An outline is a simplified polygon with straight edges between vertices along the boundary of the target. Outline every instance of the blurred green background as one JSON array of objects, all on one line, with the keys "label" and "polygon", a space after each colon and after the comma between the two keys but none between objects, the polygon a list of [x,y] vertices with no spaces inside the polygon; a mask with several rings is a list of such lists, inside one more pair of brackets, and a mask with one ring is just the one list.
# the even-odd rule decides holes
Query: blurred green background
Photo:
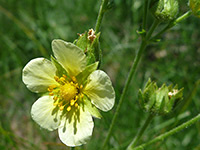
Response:
[{"label": "blurred green background", "polygon": [[[55,149],[60,150],[68,148],[59,141],[57,131],[49,132],[41,128],[31,119],[30,114],[31,105],[40,96],[29,91],[22,82],[21,76],[23,68],[27,62],[34,58],[41,57],[49,58],[52,53],[51,48],[51,41],[57,38],[72,42],[78,37],[77,33],[82,33],[90,28],[94,28],[100,4],[100,0],[39,0],[1,0],[0,3],[0,150],[7,150],[13,149],[20,150],[51,150]],[[158,82],[159,86],[166,81],[167,84],[176,83],[181,87],[184,87],[184,101],[182,104],[186,109],[180,115],[178,110],[173,113],[163,117],[157,116],[152,122],[142,140],[147,141],[158,135],[167,131],[173,127],[180,124],[194,116],[200,112],[200,87],[197,82],[200,78],[200,19],[192,16],[170,30],[161,37],[161,42],[153,44],[147,47],[130,87],[124,103],[120,111],[119,119],[114,128],[113,136],[109,142],[110,149],[124,149],[130,142],[148,115],[140,109],[137,100],[137,93],[139,88],[142,88],[149,77]],[[116,103],[114,109],[106,113],[102,113],[104,117],[102,120],[94,119],[95,125],[92,138],[87,144],[75,149],[86,149],[90,150],[99,149],[103,143],[118,102],[125,81],[132,62],[140,43],[140,39],[136,32],[140,28],[142,21],[142,9],[143,1],[139,0],[114,0],[112,9],[105,14],[101,30],[101,46],[103,57],[101,69],[106,71],[112,79],[114,87],[116,91]],[[147,150],[200,150],[200,122],[174,135],[163,141],[148,147]],[[180,2],[180,15],[189,10],[186,0]],[[150,26],[153,19],[150,13],[148,16],[148,26]],[[165,25],[161,24],[160,29]]]}]

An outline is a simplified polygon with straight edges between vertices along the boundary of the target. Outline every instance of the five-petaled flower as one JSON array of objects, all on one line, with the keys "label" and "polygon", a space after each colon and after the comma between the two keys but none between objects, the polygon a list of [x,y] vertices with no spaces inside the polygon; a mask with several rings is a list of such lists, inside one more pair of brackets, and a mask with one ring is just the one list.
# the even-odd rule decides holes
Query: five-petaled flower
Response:
[{"label": "five-petaled flower", "polygon": [[57,129],[58,129],[59,136],[62,142],[68,146],[78,146],[84,144],[92,134],[94,125],[92,117],[100,118],[101,116],[98,110],[107,111],[113,107],[115,99],[115,93],[110,79],[104,71],[97,70],[98,62],[93,64],[87,65],[87,57],[81,49],[73,44],[60,40],[53,40],[52,47],[55,58],[51,56],[51,61],[44,58],[37,58],[30,61],[23,69],[23,82],[26,84],[27,88],[33,92],[39,93],[43,93],[43,96],[38,99],[33,105],[31,111],[32,118],[42,127],[51,131]]}]

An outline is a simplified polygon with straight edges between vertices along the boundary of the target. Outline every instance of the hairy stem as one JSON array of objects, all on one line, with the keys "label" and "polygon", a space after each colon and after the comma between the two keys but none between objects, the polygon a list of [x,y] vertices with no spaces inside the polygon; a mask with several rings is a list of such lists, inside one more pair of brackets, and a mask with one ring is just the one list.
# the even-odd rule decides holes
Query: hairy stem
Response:
[{"label": "hairy stem", "polygon": [[151,38],[153,39],[158,38],[160,36],[169,29],[175,26],[176,24],[189,17],[192,13],[193,12],[189,11],[187,12],[181,16],[179,17],[175,20],[171,22],[164,28],[153,37]]},{"label": "hairy stem", "polygon": [[160,135],[161,136],[158,136],[152,140],[137,147],[133,148],[133,150],[139,150],[143,149],[148,146],[154,143],[161,141],[170,136],[180,131],[189,126],[190,126],[200,120],[200,114],[198,114],[198,115],[186,122],[171,130],[165,133]]},{"label": "hairy stem", "polygon": [[135,137],[131,143],[128,147],[127,150],[129,150],[133,149],[136,145],[137,143],[140,139],[146,129],[151,121],[153,119],[154,115],[150,114],[146,120],[144,124],[140,129]]},{"label": "hairy stem", "polygon": [[131,82],[133,76],[136,70],[138,65],[143,52],[146,47],[148,43],[148,40],[151,36],[153,32],[158,24],[158,23],[159,22],[155,21],[147,34],[146,38],[143,38],[138,52],[137,53],[132,65],[127,79],[120,98],[119,103],[117,106],[116,110],[111,123],[107,136],[103,144],[103,148],[102,149],[104,150],[111,136],[113,130],[114,124],[115,124],[119,114],[119,111],[125,98],[125,96],[127,92],[129,86]]},{"label": "hairy stem", "polygon": [[95,32],[98,33],[99,32],[103,17],[106,10],[106,8],[108,4],[109,0],[102,0],[101,5],[99,11],[99,12],[96,23]]}]

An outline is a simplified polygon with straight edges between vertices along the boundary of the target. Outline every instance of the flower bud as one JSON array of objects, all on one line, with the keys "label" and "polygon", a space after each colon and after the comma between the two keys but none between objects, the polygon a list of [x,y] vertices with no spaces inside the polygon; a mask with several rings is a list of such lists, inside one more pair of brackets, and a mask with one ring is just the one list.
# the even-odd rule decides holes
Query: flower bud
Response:
[{"label": "flower bud", "polygon": [[171,85],[167,87],[164,83],[159,89],[157,85],[157,84],[149,79],[149,81],[147,82],[143,91],[140,88],[138,96],[139,100],[139,103],[143,110],[154,114],[163,115],[167,114],[174,110],[180,100],[182,100],[183,92],[183,88],[179,90],[178,89],[177,85],[174,87]]},{"label": "flower bud", "polygon": [[151,11],[155,18],[159,20],[159,21],[166,22],[170,21],[176,18],[177,14],[178,14],[179,8],[178,0],[152,0],[150,5]]},{"label": "flower bud", "polygon": [[189,0],[189,6],[191,10],[194,15],[200,18],[200,0]]},{"label": "flower bud", "polygon": [[93,63],[97,61],[100,61],[101,52],[99,44],[99,41],[100,33],[96,34],[94,30],[92,29],[89,30],[89,31],[82,34],[79,34],[79,38],[74,42],[76,46],[80,47],[83,50],[87,57],[88,65]]}]

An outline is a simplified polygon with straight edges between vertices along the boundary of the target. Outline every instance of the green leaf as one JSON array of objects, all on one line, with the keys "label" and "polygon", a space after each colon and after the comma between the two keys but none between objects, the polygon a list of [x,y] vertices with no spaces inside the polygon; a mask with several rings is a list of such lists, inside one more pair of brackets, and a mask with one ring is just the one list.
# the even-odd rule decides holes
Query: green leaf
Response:
[{"label": "green leaf", "polygon": [[66,75],[70,80],[70,78],[67,72],[66,71],[56,59],[52,56],[51,57],[51,61],[57,69],[56,74],[59,78],[60,77],[64,75],[62,74]]},{"label": "green leaf", "polygon": [[87,78],[91,73],[97,69],[98,63],[99,62],[96,62],[92,64],[87,66],[85,69],[76,76],[77,80],[80,85],[82,84],[82,85],[86,84]]},{"label": "green leaf", "polygon": [[89,112],[93,117],[100,119],[102,118],[102,116],[99,111],[91,102],[86,96],[84,96],[83,101],[84,104],[83,105]]}]

